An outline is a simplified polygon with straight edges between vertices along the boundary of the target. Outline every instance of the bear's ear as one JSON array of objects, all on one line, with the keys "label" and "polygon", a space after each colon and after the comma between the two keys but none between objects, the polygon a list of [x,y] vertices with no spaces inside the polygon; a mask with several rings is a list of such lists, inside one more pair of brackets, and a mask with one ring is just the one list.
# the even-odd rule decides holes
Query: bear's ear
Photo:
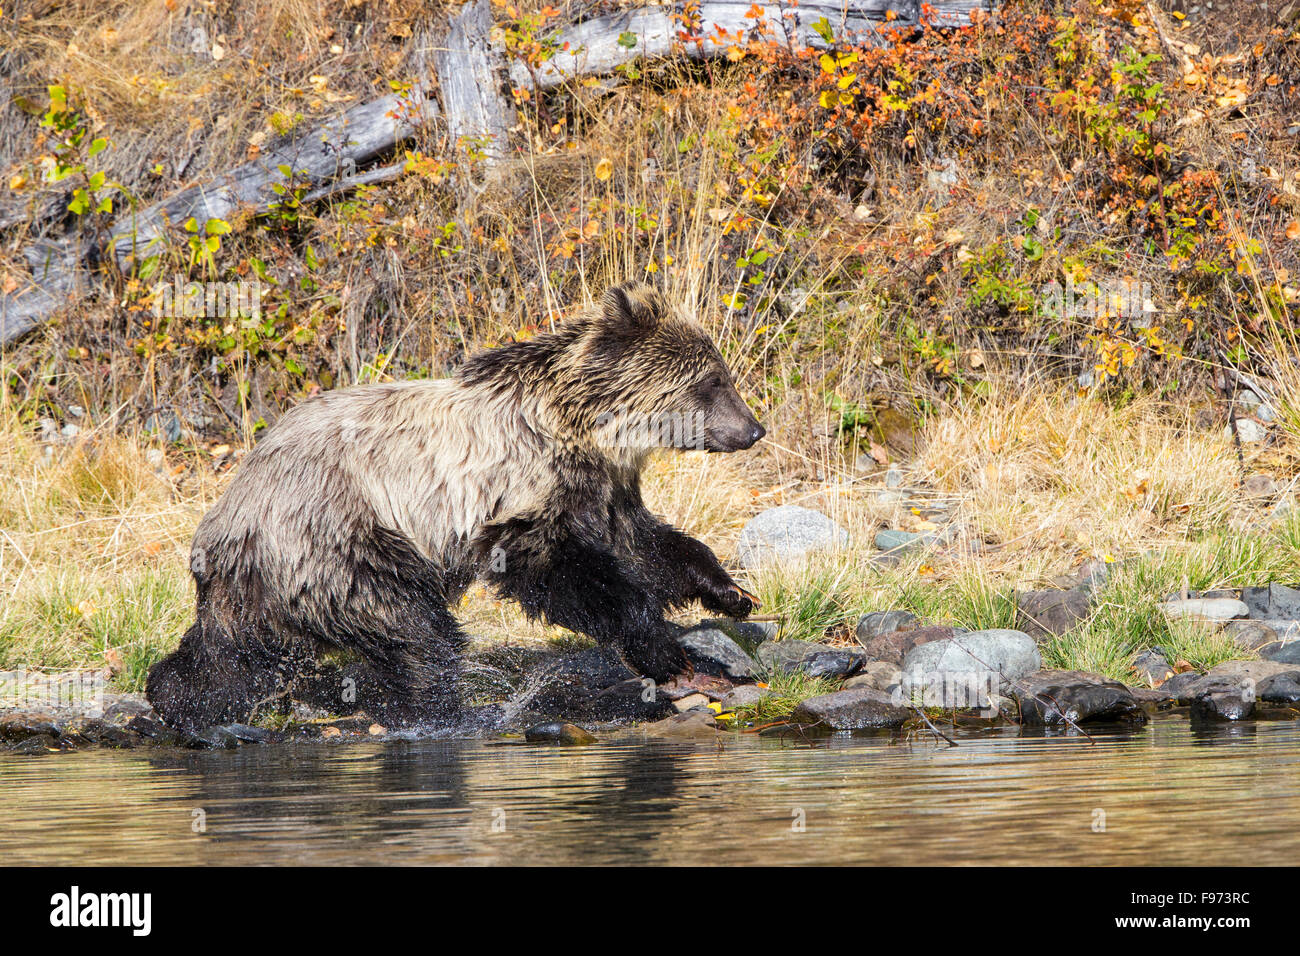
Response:
[{"label": "bear's ear", "polygon": [[664,302],[658,292],[650,286],[640,283],[629,283],[607,289],[603,301],[603,316],[610,327],[623,330],[645,332],[651,331],[659,325],[665,310]]}]

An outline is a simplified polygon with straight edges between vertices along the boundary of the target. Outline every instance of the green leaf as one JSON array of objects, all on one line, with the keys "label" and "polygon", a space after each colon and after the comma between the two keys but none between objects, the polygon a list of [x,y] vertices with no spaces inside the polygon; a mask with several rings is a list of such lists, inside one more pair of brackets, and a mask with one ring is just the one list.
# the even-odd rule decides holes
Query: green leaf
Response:
[{"label": "green leaf", "polygon": [[108,147],[108,141],[106,138],[101,137],[93,140],[89,148],[88,153],[90,157],[94,157]]},{"label": "green leaf", "polygon": [[232,227],[225,221],[219,218],[210,218],[205,225],[205,231],[210,236],[215,236],[228,234],[232,231]]},{"label": "green leaf", "polygon": [[822,16],[812,24],[812,28],[825,43],[830,44],[834,42],[834,35],[831,25],[825,16]]},{"label": "green leaf", "polygon": [[97,191],[103,186],[106,177],[104,172],[101,171],[96,173],[89,177],[89,187],[92,192]]},{"label": "green leaf", "polygon": [[638,44],[638,39],[636,35],[629,31],[625,31],[618,36],[617,41],[618,45],[626,49],[633,49]]},{"label": "green leaf", "polygon": [[82,215],[87,211],[88,205],[87,197],[85,191],[81,189],[76,189],[74,194],[68,205],[68,209],[75,214]]},{"label": "green leaf", "polygon": [[184,224],[184,229],[188,232],[193,233],[197,233],[198,227],[195,217],[190,217]]},{"label": "green leaf", "polygon": [[104,196],[96,207],[96,212],[108,214],[113,211],[112,196]]}]

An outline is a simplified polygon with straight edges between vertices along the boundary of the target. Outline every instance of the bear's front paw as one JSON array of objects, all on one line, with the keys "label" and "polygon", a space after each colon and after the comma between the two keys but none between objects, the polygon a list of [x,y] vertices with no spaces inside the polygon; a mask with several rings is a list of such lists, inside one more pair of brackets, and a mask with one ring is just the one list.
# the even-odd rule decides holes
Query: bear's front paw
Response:
[{"label": "bear's front paw", "polygon": [[678,674],[688,670],[690,665],[684,652],[673,638],[667,636],[636,646],[625,647],[625,656],[629,664],[642,675],[660,683],[668,681]]},{"label": "bear's front paw", "polygon": [[732,582],[713,590],[702,602],[709,609],[736,619],[743,619],[760,606],[760,601],[756,596]]}]

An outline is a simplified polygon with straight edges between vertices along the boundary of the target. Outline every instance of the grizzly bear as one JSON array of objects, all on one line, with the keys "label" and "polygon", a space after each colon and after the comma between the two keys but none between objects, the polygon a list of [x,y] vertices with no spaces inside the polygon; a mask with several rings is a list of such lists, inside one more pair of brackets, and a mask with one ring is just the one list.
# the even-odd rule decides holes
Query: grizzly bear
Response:
[{"label": "grizzly bear", "polygon": [[758,601],[736,584],[708,547],[652,516],[641,499],[640,474],[651,451],[666,445],[724,453],[749,448],[766,434],[736,390],[726,363],[705,331],[648,285],[629,284],[609,289],[599,307],[543,335],[474,354],[450,378],[351,387],[322,394],[288,411],[245,457],[233,481],[196,530],[190,558],[197,591],[197,619],[174,652],[151,668],[145,694],[164,721],[185,729],[248,719],[258,708],[293,695],[296,679],[315,672],[322,655],[342,653],[362,662],[375,697],[365,709],[393,724],[455,718],[462,633],[450,610],[477,578],[519,602],[528,615],[591,636],[650,679],[665,680],[687,665],[664,612],[698,599],[710,611],[744,618]]}]

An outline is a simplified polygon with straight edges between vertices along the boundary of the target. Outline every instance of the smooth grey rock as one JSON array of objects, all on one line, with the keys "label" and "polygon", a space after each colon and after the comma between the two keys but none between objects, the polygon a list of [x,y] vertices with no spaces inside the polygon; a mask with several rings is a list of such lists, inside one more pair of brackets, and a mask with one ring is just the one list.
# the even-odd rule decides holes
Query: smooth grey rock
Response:
[{"label": "smooth grey rock", "polygon": [[724,710],[734,710],[738,708],[754,706],[771,693],[770,691],[752,684],[745,684],[735,688],[722,698],[721,703]]},{"label": "smooth grey rock", "polygon": [[938,543],[938,538],[931,534],[923,534],[893,529],[883,529],[876,534],[873,540],[875,547],[883,552],[900,555]]},{"label": "smooth grey rock", "polygon": [[1250,498],[1259,498],[1272,496],[1278,488],[1271,476],[1260,474],[1255,474],[1248,477],[1242,482],[1241,490],[1243,495]]},{"label": "smooth grey rock", "polygon": [[1246,697],[1240,690],[1225,690],[1221,691],[1206,691],[1191,698],[1191,714],[1194,719],[1207,720],[1241,720],[1252,716],[1255,708],[1255,699]]},{"label": "smooth grey rock", "polygon": [[702,707],[707,707],[710,702],[710,698],[706,695],[701,693],[694,693],[674,700],[673,705],[678,712],[684,712]]},{"label": "smooth grey rock", "polygon": [[568,722],[551,722],[530,727],[526,730],[524,735],[526,741],[536,743],[548,743],[566,745],[583,745],[596,742],[596,738],[583,728]]},{"label": "smooth grey rock", "polygon": [[1025,592],[1017,595],[1016,608],[1016,623],[1018,628],[1037,640],[1042,641],[1069,631],[1091,614],[1091,600],[1089,595],[1079,590],[1061,590],[1051,589]]},{"label": "smooth grey rock", "polygon": [[[1257,699],[1268,702],[1292,703],[1291,693],[1296,681],[1300,681],[1300,665],[1266,660],[1252,661],[1228,661],[1217,665],[1184,688],[1180,688],[1180,698],[1196,706],[1196,700],[1211,695],[1237,695],[1247,704]],[[1211,710],[1230,707],[1226,699],[1199,705],[1207,716]]]},{"label": "smooth grey rock", "polygon": [[1287,664],[1300,665],[1300,640],[1291,638],[1282,640],[1273,641],[1259,646],[1256,650],[1260,657],[1266,660]]},{"label": "smooth grey rock", "polygon": [[860,687],[806,699],[797,706],[791,715],[791,721],[814,724],[833,730],[852,730],[894,728],[902,725],[911,715],[910,709],[894,702],[890,696],[878,690]]},{"label": "smooth grey rock", "polygon": [[858,641],[863,644],[873,638],[898,631],[913,628],[920,625],[919,619],[909,611],[897,609],[864,614],[859,620],[855,633]]},{"label": "smooth grey rock", "polygon": [[1167,601],[1160,605],[1161,610],[1170,617],[1216,622],[1246,617],[1249,613],[1249,609],[1245,603],[1234,598],[1189,598],[1185,600]]},{"label": "smooth grey rock", "polygon": [[915,697],[919,692],[927,706],[969,707],[986,706],[989,693],[1001,693],[1008,684],[1042,669],[1041,657],[1036,642],[1024,632],[1007,629],[991,629],[973,632],[946,640],[933,641],[913,647],[906,655],[902,663],[904,695]]},{"label": "smooth grey rock", "polygon": [[[1235,421],[1237,434],[1243,444],[1255,444],[1263,442],[1267,436],[1267,430],[1264,425],[1250,418],[1239,418]],[[1224,428],[1224,437],[1230,441],[1233,439],[1233,426],[1229,425]]]},{"label": "smooth grey rock", "polygon": [[149,715],[153,713],[152,707],[142,695],[134,694],[122,694],[104,693],[103,698],[103,717],[107,720],[119,723],[124,723],[137,716]]},{"label": "smooth grey rock", "polygon": [[267,729],[239,723],[234,723],[222,726],[241,743],[263,743],[270,742],[275,739],[275,735]]},{"label": "smooth grey rock", "polygon": [[1267,703],[1288,705],[1293,706],[1300,704],[1300,671],[1287,673],[1281,673],[1260,681],[1256,688],[1256,692],[1258,699]]},{"label": "smooth grey rock", "polygon": [[1276,631],[1265,623],[1261,621],[1247,619],[1225,622],[1224,631],[1231,636],[1236,644],[1245,650],[1253,651],[1262,646],[1278,639]]},{"label": "smooth grey rock", "polygon": [[648,735],[657,737],[690,739],[699,737],[716,738],[721,729],[710,711],[704,710],[690,710],[644,726],[642,730]]},{"label": "smooth grey rock", "polygon": [[53,715],[47,712],[21,711],[3,714],[0,718],[0,740],[19,741],[34,737],[58,737],[59,729]]},{"label": "smooth grey rock", "polygon": [[738,644],[748,653],[752,654],[759,644],[776,638],[779,632],[779,623],[774,621],[740,621],[729,618],[710,618],[700,620],[697,628],[714,628],[721,631]]},{"label": "smooth grey rock", "polygon": [[858,672],[867,659],[861,652],[831,647],[813,642],[795,640],[767,641],[759,647],[756,655],[760,664],[768,671],[801,671],[812,677],[846,677]]},{"label": "smooth grey rock", "polygon": [[189,749],[236,749],[239,745],[239,738],[225,726],[213,725],[184,735],[182,739],[182,745]]},{"label": "smooth grey rock", "polygon": [[1154,684],[1158,684],[1165,681],[1173,675],[1174,671],[1163,648],[1159,647],[1154,647],[1137,655],[1133,662],[1133,669],[1140,678]]},{"label": "smooth grey rock", "polygon": [[887,633],[864,641],[858,639],[869,660],[885,661],[897,666],[901,664],[904,657],[913,647],[936,640],[944,640],[968,633],[966,629],[941,625],[932,625]]},{"label": "smooth grey rock", "polygon": [[765,510],[747,522],[741,532],[737,545],[737,564],[748,571],[766,565],[799,560],[814,552],[831,551],[848,545],[848,534],[829,518],[817,511],[793,505],[786,505]]},{"label": "smooth grey rock", "polygon": [[1205,676],[1195,671],[1188,671],[1183,673],[1177,674],[1163,682],[1158,689],[1166,694],[1179,705],[1187,705],[1190,701],[1190,690]]},{"label": "smooth grey rock", "polygon": [[758,665],[735,641],[717,628],[694,628],[679,635],[677,641],[693,665],[703,673],[720,674],[736,681],[754,680],[759,670]]},{"label": "smooth grey rock", "polygon": [[867,687],[882,691],[889,691],[901,683],[901,670],[897,664],[891,662],[878,660],[866,662],[860,673],[848,679],[844,685],[844,689],[852,689],[860,687]]},{"label": "smooth grey rock", "polygon": [[1141,721],[1146,719],[1146,713],[1130,690],[1119,682],[1085,671],[1039,670],[1011,684],[1009,695],[1019,703],[1022,723],[1028,725],[1051,725],[1105,721]]}]

